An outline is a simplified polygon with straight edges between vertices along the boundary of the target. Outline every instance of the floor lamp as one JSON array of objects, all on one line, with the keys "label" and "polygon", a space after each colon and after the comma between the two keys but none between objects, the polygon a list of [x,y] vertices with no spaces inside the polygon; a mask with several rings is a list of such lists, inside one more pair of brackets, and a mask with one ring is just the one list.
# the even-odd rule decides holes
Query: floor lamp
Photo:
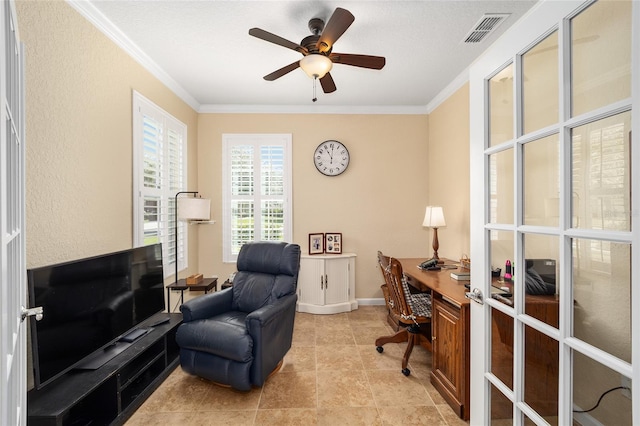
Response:
[{"label": "floor lamp", "polygon": [[[178,263],[179,259],[178,250],[178,221],[200,220],[205,221],[210,220],[210,199],[204,199],[198,196],[198,191],[181,191],[175,194],[175,282],[176,286],[178,282]],[[192,195],[192,197],[178,197],[182,194]]]},{"label": "floor lamp", "polygon": [[447,225],[446,224],[443,212],[443,208],[439,206],[427,206],[426,208],[423,226],[433,228],[434,233],[433,237],[433,241],[432,245],[434,252],[432,259],[438,260],[438,263],[444,263],[444,261],[439,260],[438,253],[439,244],[437,231],[439,227],[443,227]]}]

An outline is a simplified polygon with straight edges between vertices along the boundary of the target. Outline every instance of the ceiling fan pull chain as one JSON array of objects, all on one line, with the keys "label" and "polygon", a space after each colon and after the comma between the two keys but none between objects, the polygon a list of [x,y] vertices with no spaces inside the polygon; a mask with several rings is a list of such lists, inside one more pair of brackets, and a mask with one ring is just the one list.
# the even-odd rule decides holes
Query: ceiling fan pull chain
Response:
[{"label": "ceiling fan pull chain", "polygon": [[317,101],[316,92],[316,88],[317,76],[314,76],[313,83],[313,96],[312,101],[315,102]]}]

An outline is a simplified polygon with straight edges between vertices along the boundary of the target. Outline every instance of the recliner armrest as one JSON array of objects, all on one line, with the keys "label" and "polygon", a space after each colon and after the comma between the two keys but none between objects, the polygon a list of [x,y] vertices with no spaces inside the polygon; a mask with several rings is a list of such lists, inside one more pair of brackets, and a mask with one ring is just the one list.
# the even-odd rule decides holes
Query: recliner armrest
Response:
[{"label": "recliner armrest", "polygon": [[281,298],[272,304],[267,305],[247,315],[245,320],[249,334],[253,340],[253,349],[254,361],[251,368],[251,381],[254,386],[262,386],[264,381],[289,350],[292,342],[297,295],[294,293]]},{"label": "recliner armrest", "polygon": [[226,312],[231,310],[233,294],[233,288],[228,288],[219,292],[209,293],[188,301],[181,305],[180,309],[183,315],[183,322],[188,322],[196,320],[208,318],[221,313]]},{"label": "recliner armrest", "polygon": [[266,305],[259,309],[254,311],[247,315],[246,320],[247,326],[251,335],[252,333],[252,328],[255,328],[259,323],[261,328],[272,320],[277,318],[282,312],[286,311],[289,306],[297,304],[297,294],[292,294],[280,298],[275,303]]}]

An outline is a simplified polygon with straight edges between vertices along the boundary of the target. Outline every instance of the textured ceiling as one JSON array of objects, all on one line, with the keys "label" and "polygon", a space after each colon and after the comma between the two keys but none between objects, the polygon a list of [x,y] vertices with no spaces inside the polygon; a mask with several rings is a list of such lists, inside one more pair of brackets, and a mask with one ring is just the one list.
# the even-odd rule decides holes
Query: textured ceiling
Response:
[{"label": "textured ceiling", "polygon": [[[355,1],[336,2],[318,1],[182,1],[175,0],[97,1],[85,2],[69,0],[73,6],[108,33],[115,34],[115,38],[198,110],[247,110],[265,108],[362,108],[389,110],[423,110],[511,25],[537,2],[533,1]],[[331,72],[338,91],[325,95],[318,84],[318,101],[313,104],[313,82],[300,68],[272,82],[263,80],[263,76],[301,58],[300,53],[247,35],[250,28],[257,27],[297,43],[309,34],[308,20],[317,17],[327,20],[336,7],[346,8],[355,16],[355,21],[333,47],[335,52],[386,56],[386,66],[378,71],[336,64]],[[479,44],[463,44],[463,39],[485,13],[510,13],[509,17],[492,33]]]}]

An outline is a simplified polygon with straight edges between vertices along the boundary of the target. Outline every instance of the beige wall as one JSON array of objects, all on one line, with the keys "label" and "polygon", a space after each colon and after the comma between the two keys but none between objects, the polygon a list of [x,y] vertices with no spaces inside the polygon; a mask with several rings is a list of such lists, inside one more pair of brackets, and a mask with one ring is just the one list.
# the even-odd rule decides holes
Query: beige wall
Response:
[{"label": "beige wall", "polygon": [[[27,137],[26,180],[27,267],[33,267],[128,248],[133,245],[132,207],[132,91],[136,90],[188,125],[189,182],[197,185],[196,162],[197,113],[181,100],[65,2],[17,1],[19,29],[26,48],[26,133]],[[197,235],[194,229],[190,243],[192,254],[197,251]]]},{"label": "beige wall", "polygon": [[[447,226],[438,230],[439,248],[439,256],[457,260],[463,255],[470,255],[470,227],[469,223],[470,205],[469,197],[470,185],[469,131],[469,87],[468,82],[458,90],[429,114],[428,153],[428,200],[430,204],[443,206],[444,213]],[[431,244],[433,233],[429,231],[429,248]]]},{"label": "beige wall", "polygon": [[[375,258],[377,249],[398,257],[430,257],[432,232],[421,225],[427,203],[443,205],[448,225],[440,231],[440,255],[455,258],[468,251],[468,87],[463,87],[430,115],[197,114],[66,3],[17,1],[19,25],[27,51],[27,264],[31,267],[127,248],[132,246],[132,164],[131,93],[135,89],[188,125],[189,187],[211,198],[215,225],[190,226],[190,273],[199,272],[224,278],[235,269],[235,264],[222,264],[221,167],[221,134],[226,133],[291,133],[293,137],[293,163],[294,241],[307,250],[309,232],[343,232],[344,252],[356,252],[356,298],[382,298],[379,288],[382,280]],[[316,171],[311,155],[319,143],[328,139],[338,139],[347,145],[352,159],[348,171],[337,177],[325,177]],[[452,168],[452,153],[457,154]]]},{"label": "beige wall", "polygon": [[[356,252],[356,298],[381,298],[380,286],[382,279],[376,260],[377,249],[395,256],[429,256],[429,233],[421,227],[428,196],[428,128],[426,115],[316,115],[294,114],[203,114],[199,118],[198,139],[198,152],[199,190],[212,198],[212,213],[218,222],[212,226],[200,226],[200,263],[203,274],[216,274],[223,279],[236,268],[234,264],[222,264],[221,159],[221,138],[223,133],[291,133],[293,142],[293,200],[294,242],[299,243],[304,251],[308,251],[308,234],[319,232],[341,232],[343,236],[343,252]],[[347,170],[337,177],[326,177],[317,171],[312,160],[313,153],[318,144],[328,139],[336,139],[344,143],[350,152],[351,162]]]}]

